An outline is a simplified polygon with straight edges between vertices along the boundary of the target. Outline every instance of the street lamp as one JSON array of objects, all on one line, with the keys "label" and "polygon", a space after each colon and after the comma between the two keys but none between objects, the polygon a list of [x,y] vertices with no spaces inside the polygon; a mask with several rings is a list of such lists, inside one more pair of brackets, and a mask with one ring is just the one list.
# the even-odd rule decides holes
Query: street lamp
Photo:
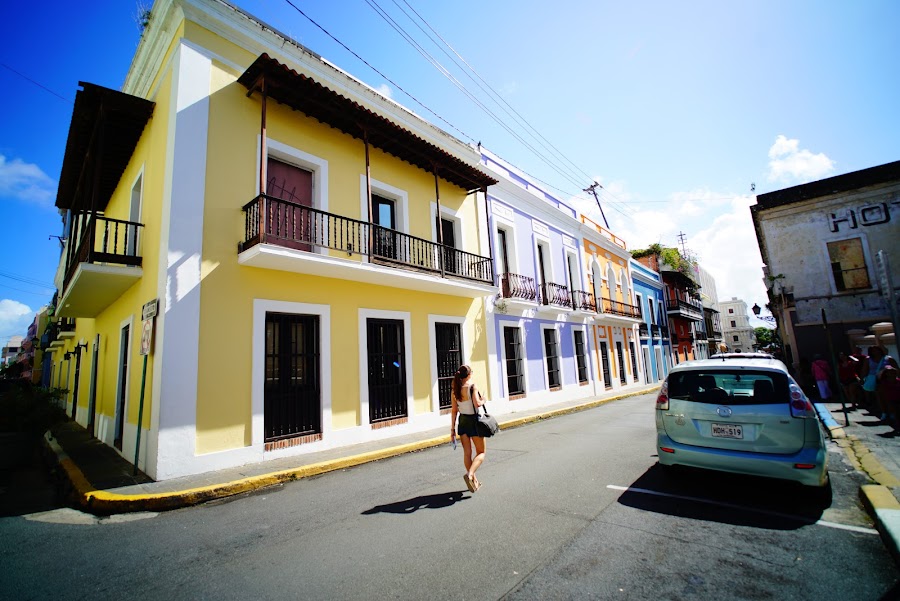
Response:
[{"label": "street lamp", "polygon": [[763,316],[760,315],[762,309],[755,303],[751,309],[755,316],[759,319],[765,321],[769,323],[776,324],[776,319],[773,315]]}]

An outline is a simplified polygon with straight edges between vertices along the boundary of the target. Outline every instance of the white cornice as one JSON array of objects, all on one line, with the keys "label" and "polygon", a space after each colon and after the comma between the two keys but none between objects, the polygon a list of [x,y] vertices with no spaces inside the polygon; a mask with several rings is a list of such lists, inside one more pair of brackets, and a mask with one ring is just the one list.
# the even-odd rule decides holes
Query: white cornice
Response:
[{"label": "white cornice", "polygon": [[123,87],[127,93],[146,98],[150,91],[150,85],[162,67],[162,61],[182,20],[194,22],[224,39],[250,52],[255,57],[265,53],[298,72],[306,75],[401,126],[482,172],[489,173],[480,162],[480,155],[475,148],[423,119],[408,109],[382,95],[369,86],[252,16],[222,0],[157,0],[152,9],[153,18],[140,43]]}]

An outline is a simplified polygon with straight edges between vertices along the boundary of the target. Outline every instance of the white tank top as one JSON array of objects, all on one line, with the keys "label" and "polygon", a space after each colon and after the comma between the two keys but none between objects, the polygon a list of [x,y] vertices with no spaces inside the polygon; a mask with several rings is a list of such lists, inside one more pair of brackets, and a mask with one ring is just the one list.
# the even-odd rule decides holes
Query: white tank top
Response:
[{"label": "white tank top", "polygon": [[461,414],[474,415],[475,413],[474,406],[471,397],[471,389],[474,384],[468,384],[462,388],[462,393],[463,397],[469,397],[464,400],[457,399],[457,405],[458,409]]}]

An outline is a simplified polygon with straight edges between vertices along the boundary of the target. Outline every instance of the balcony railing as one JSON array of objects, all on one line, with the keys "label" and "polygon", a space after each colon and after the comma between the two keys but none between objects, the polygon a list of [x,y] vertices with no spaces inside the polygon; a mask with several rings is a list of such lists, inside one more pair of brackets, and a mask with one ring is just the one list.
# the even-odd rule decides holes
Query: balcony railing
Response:
[{"label": "balcony railing", "polygon": [[266,243],[306,251],[314,247],[330,249],[369,256],[375,262],[446,276],[448,275],[486,283],[494,283],[491,259],[456,249],[374,224],[337,215],[261,194],[242,208],[245,214],[245,240],[239,244],[239,253],[257,244]]},{"label": "balcony railing", "polygon": [[640,313],[639,308],[633,305],[610,299],[605,297],[601,297],[601,311],[605,313],[610,313],[635,318],[640,318]]},{"label": "balcony railing", "polygon": [[642,323],[640,324],[639,325],[639,334],[640,338],[648,338],[650,337],[649,328],[647,324],[646,323]]},{"label": "balcony railing", "polygon": [[140,232],[144,224],[105,217],[91,213],[84,213],[76,216],[76,224],[81,226],[74,230],[68,247],[69,251],[67,258],[64,286],[68,285],[81,263],[97,263],[116,264],[128,266],[141,266],[142,258],[138,253],[138,244]]},{"label": "balcony railing", "polygon": [[661,337],[661,330],[663,329],[660,325],[654,324],[653,324],[649,327],[651,327],[651,334],[653,339],[660,339]]},{"label": "balcony railing", "polygon": [[570,297],[568,288],[559,284],[551,283],[545,283],[541,285],[541,304],[546,305],[550,305],[562,307],[572,307],[572,302]]},{"label": "balcony railing", "polygon": [[537,297],[537,292],[534,279],[526,276],[512,273],[506,273],[501,276],[501,290],[503,298],[507,298],[520,299],[530,301],[535,301]]},{"label": "balcony railing", "polygon": [[578,290],[571,290],[571,296],[574,310],[596,311],[596,305],[593,294]]},{"label": "balcony railing", "polygon": [[663,340],[668,340],[670,336],[668,327],[666,326],[659,326],[661,335]]},{"label": "balcony railing", "polygon": [[666,307],[667,313],[676,315],[688,319],[699,321],[703,319],[702,310],[702,306],[691,303],[683,300],[667,298],[666,301]]}]

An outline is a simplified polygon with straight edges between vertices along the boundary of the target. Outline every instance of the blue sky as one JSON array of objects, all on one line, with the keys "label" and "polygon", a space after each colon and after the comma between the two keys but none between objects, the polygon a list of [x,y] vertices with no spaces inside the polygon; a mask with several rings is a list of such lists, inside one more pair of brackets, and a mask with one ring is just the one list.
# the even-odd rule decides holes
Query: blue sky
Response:
[{"label": "blue sky", "polygon": [[[315,26],[285,0],[237,0],[237,5],[465,141],[479,142],[528,173],[558,188],[554,193],[600,220],[595,203],[580,191],[595,179],[603,185],[601,199],[612,230],[637,249],[656,242],[675,246],[682,231],[686,245],[717,280],[718,295],[764,304],[760,259],[748,207],[754,202],[751,184],[761,193],[900,159],[900,35],[900,3],[891,0],[856,2],[815,1],[693,2],[599,2],[594,0],[548,3],[529,0],[426,2],[419,0],[291,0],[293,4],[390,80],[378,74]],[[46,0],[40,3],[5,2],[0,5],[0,208],[6,243],[0,262],[0,340],[24,332],[36,309],[52,298],[61,221],[53,205],[78,80],[120,89],[139,41],[139,0]],[[519,136],[510,134],[438,71],[378,13],[381,9]],[[478,73],[480,88],[450,59],[437,33]],[[490,101],[491,89],[508,105]],[[541,143],[525,131],[538,131]]]}]

